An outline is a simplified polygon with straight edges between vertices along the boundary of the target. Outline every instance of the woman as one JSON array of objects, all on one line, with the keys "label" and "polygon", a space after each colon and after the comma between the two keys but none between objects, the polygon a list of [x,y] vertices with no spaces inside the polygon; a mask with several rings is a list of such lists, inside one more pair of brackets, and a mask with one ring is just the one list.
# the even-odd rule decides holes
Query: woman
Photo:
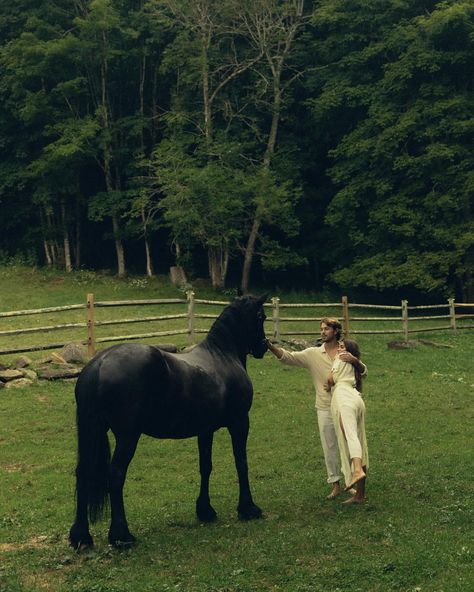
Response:
[{"label": "woman", "polygon": [[358,367],[343,361],[339,356],[347,351],[357,358],[360,359],[360,351],[356,342],[347,339],[339,342],[338,353],[333,364],[327,386],[332,387],[331,411],[337,436],[341,459],[341,464],[346,484],[346,491],[356,487],[356,494],[344,503],[363,503],[365,496],[365,483],[368,464],[368,453],[365,429],[365,405],[360,393],[362,384],[361,375]]}]

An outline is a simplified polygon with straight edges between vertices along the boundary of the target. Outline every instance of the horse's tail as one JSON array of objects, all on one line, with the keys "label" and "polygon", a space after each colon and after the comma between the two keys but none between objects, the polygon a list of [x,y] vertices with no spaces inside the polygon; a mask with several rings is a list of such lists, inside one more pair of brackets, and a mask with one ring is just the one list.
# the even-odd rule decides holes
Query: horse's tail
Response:
[{"label": "horse's tail", "polygon": [[104,513],[108,506],[110,451],[110,446],[107,434],[108,427],[104,418],[100,411],[100,399],[97,387],[98,383],[97,376],[93,368],[87,368],[80,377],[76,386],[76,397],[77,411],[76,416],[78,440],[78,454],[76,472],[76,493],[78,504],[85,504],[91,522],[96,522]]}]

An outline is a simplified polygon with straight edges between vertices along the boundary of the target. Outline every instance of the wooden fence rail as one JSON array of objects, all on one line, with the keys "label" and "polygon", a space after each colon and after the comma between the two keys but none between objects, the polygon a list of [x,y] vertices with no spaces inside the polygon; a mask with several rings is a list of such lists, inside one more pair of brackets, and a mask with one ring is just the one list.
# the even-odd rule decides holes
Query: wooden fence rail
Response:
[{"label": "wooden fence rail", "polygon": [[[86,309],[86,318],[84,322],[67,323],[34,327],[0,330],[0,338],[73,329],[83,329],[82,337],[75,340],[87,345],[89,355],[95,354],[97,344],[178,335],[187,335],[188,343],[193,345],[196,341],[196,335],[207,333],[208,329],[196,326],[196,320],[203,319],[214,320],[218,315],[196,312],[196,305],[225,306],[229,302],[197,299],[193,291],[188,291],[186,299],[163,299],[100,301],[95,302],[93,293],[87,294],[86,303],[65,306],[51,307],[40,309],[0,312],[0,320],[14,317],[82,310]],[[473,329],[474,325],[466,323],[466,319],[474,319],[474,313],[459,313],[456,309],[474,309],[474,303],[457,303],[451,298],[444,304],[409,306],[407,300],[402,300],[400,306],[350,303],[345,295],[340,302],[324,303],[283,303],[276,296],[264,306],[272,309],[271,317],[268,321],[272,330],[266,332],[276,341],[280,341],[282,337],[295,336],[316,336],[319,332],[319,322],[321,317],[327,316],[336,317],[342,321],[345,335],[370,334],[400,334],[406,341],[411,333],[449,330],[454,333],[461,329]],[[97,309],[112,307],[162,306],[163,305],[186,305],[186,312],[180,313],[154,315],[141,317],[100,320],[95,317]],[[180,319],[187,319],[187,327],[141,333],[96,337],[96,328],[122,324],[145,323],[158,323]],[[38,351],[61,348],[65,343],[55,343],[14,347],[0,349],[0,355]],[[352,309],[386,311],[392,315],[366,316],[350,316]],[[290,311],[310,310],[310,315],[301,316],[281,315],[282,309]],[[447,309],[447,314],[428,315],[416,313],[422,310]],[[372,324],[378,322],[381,328],[361,328],[353,324]],[[425,326],[425,321],[435,322],[449,319],[449,324]],[[294,326],[300,323],[305,323],[306,327],[299,329]],[[398,323],[398,328],[390,328],[384,325],[392,325]]]}]

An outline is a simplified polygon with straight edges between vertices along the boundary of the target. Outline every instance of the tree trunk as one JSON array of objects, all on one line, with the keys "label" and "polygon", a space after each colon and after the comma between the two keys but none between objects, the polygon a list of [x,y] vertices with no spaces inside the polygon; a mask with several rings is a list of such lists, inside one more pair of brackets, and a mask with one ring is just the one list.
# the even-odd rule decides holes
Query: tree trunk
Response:
[{"label": "tree trunk", "polygon": [[210,247],[208,250],[209,274],[214,288],[224,288],[226,279],[229,257],[229,252],[227,248],[217,247]]},{"label": "tree trunk", "polygon": [[66,211],[66,207],[64,198],[61,199],[61,223],[63,239],[64,262],[65,272],[71,272],[72,270],[70,243],[68,231],[67,218]]},{"label": "tree trunk", "polygon": [[76,184],[75,207],[75,230],[74,253],[74,266],[76,270],[80,269],[81,265],[81,199],[79,185],[79,177],[77,176]]},{"label": "tree trunk", "polygon": [[151,248],[150,243],[148,239],[147,230],[146,218],[144,210],[142,208],[142,218],[144,234],[145,251],[146,261],[146,272],[148,277],[154,277],[153,261],[152,263]]},{"label": "tree trunk", "polygon": [[147,237],[145,237],[145,243],[146,265],[146,273],[148,277],[153,277],[154,275],[154,271],[152,259],[151,254],[151,249],[149,241]]},{"label": "tree trunk", "polygon": [[59,249],[55,239],[55,226],[53,216],[51,212],[46,211],[46,223],[47,229],[46,236],[47,236],[46,240],[48,244],[49,252],[51,260],[51,265],[56,266],[58,262],[59,254]]},{"label": "tree trunk", "polygon": [[48,268],[53,266],[53,262],[50,250],[50,247],[45,237],[43,240],[43,244],[45,253],[45,256],[47,263]]},{"label": "tree trunk", "polygon": [[112,218],[113,231],[114,233],[115,247],[117,259],[118,277],[124,277],[126,274],[125,260],[123,244],[120,235],[121,231],[119,219],[117,215],[113,215]]},{"label": "tree trunk", "polygon": [[40,218],[40,222],[42,230],[43,238],[43,245],[45,256],[46,262],[48,267],[52,267],[53,263],[50,247],[48,240],[46,218],[42,208],[40,206],[39,210]]},{"label": "tree trunk", "polygon": [[263,162],[264,169],[269,169],[275,150],[281,113],[282,99],[282,92],[280,88],[280,77],[278,73],[278,79],[274,83],[274,97],[272,113],[272,120],[265,152]]},{"label": "tree trunk", "polygon": [[201,48],[202,70],[201,72],[202,76],[203,110],[204,110],[204,128],[206,141],[208,148],[210,147],[212,138],[212,120],[211,103],[209,83],[209,58],[208,54],[210,41],[209,36],[206,31],[203,35],[201,41],[202,45]]},{"label": "tree trunk", "polygon": [[249,288],[250,273],[257,239],[261,223],[260,216],[256,213],[246,246],[241,281],[241,289],[243,293],[247,292]]}]

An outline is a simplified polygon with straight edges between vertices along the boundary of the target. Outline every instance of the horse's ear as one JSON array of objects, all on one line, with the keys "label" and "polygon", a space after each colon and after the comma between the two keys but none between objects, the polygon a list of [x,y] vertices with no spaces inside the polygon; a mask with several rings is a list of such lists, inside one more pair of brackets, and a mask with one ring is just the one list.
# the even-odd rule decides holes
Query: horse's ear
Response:
[{"label": "horse's ear", "polygon": [[269,293],[266,293],[264,294],[258,298],[259,303],[263,304],[264,303],[265,303],[269,296]]}]

